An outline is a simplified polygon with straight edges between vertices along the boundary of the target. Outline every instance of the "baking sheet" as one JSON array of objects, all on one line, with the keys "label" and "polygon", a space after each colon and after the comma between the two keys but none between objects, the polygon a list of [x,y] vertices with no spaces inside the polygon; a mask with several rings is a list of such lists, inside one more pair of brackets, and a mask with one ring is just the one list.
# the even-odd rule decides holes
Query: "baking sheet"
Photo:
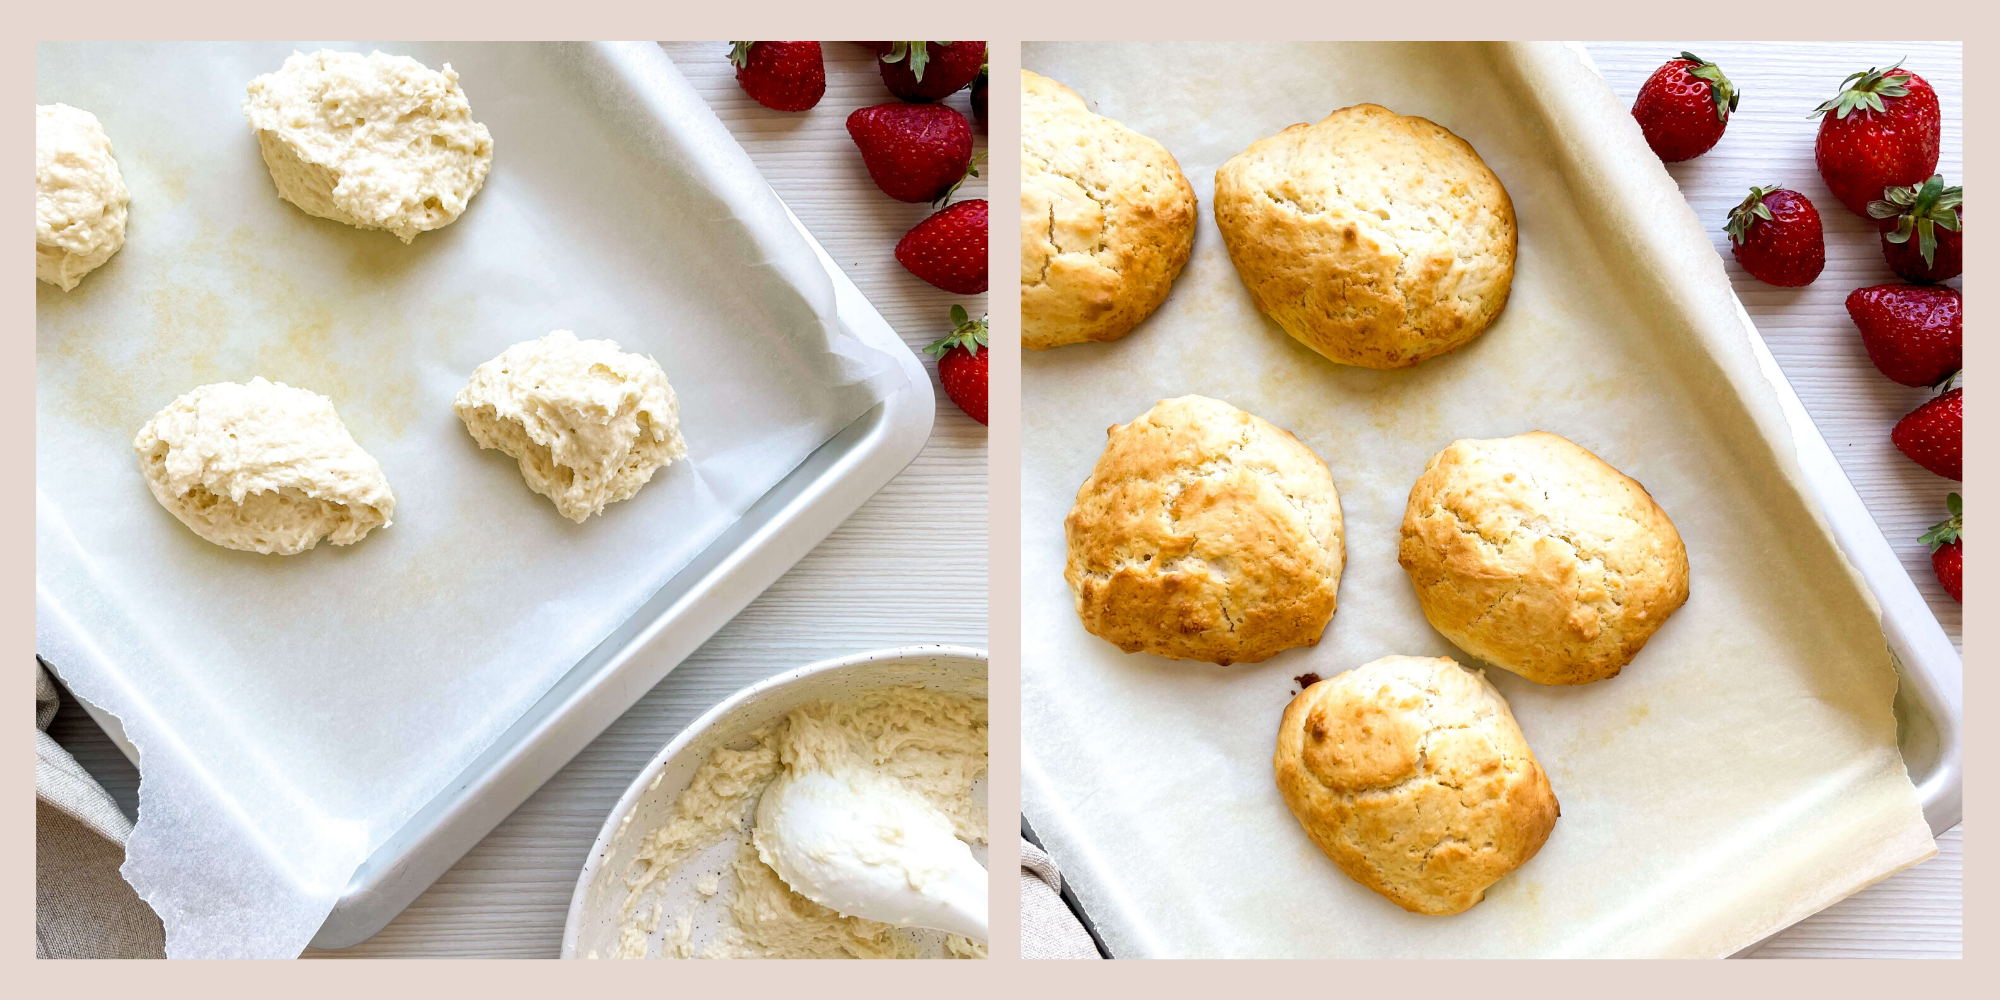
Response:
[{"label": "baking sheet", "polygon": [[[127,247],[74,292],[38,291],[37,522],[38,646],[80,695],[118,715],[142,755],[146,781],[124,874],[164,918],[171,955],[295,955],[313,935],[357,865],[607,634],[809,453],[906,380],[891,358],[840,331],[830,280],[752,164],[655,45],[475,45],[337,42],[203,45],[41,45],[36,100],[84,106],[103,120],[134,198]],[[405,247],[392,237],[312,218],[278,200],[239,108],[245,84],[294,50],[323,47],[408,54],[434,67],[450,61],[496,143],[493,173],[462,219]],[[394,526],[355,546],[281,558],[226,551],[197,539],[149,498],[128,442],[145,417],[189,387],[262,375],[329,395],[359,442],[381,461],[399,500]],[[472,369],[508,345],[563,327],[657,357],[676,387],[691,460],[661,471],[643,492],[579,527],[525,487],[513,460],[473,445],[448,405]]]},{"label": "baking sheet", "polygon": [[[1120,343],[1066,347],[1024,358],[1024,806],[1117,956],[1723,956],[1935,851],[1898,751],[1891,705],[1897,683],[1872,601],[1832,541],[1803,481],[1777,399],[1760,373],[1722,268],[1702,229],[1610,90],[1560,45],[1198,43],[1167,46],[1028,44],[1023,65],[1071,85],[1097,110],[1161,141],[1180,161],[1203,204],[1193,257],[1161,311]],[[1274,789],[1270,761],[1277,718],[1307,670],[1328,676],[1389,653],[1467,657],[1427,626],[1396,556],[1397,532],[1410,486],[1431,454],[1456,438],[1505,436],[1539,428],[1565,434],[1644,483],[1675,521],[1691,553],[1692,597],[1619,678],[1579,688],[1545,688],[1489,667],[1550,776],[1564,812],[1546,848],[1468,913],[1444,919],[1408,914],[1346,878],[1307,840]],[[1412,369],[1384,373],[1329,364],[1257,313],[1229,262],[1211,214],[1214,169],[1255,139],[1363,100],[1435,120],[1472,142],[1509,188],[1522,239],[1511,301],[1499,321],[1471,345]],[[1228,400],[1293,431],[1327,461],[1341,494],[1348,556],[1338,610],[1319,646],[1228,669],[1122,653],[1082,631],[1062,577],[1062,519],[1103,444],[1105,427],[1131,419],[1159,398],[1193,392]]]}]

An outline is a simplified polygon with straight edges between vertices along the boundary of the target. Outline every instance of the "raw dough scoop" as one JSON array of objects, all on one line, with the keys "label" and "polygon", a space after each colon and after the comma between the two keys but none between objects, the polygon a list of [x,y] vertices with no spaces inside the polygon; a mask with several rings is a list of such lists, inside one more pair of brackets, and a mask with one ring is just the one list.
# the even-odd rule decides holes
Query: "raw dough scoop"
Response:
[{"label": "raw dough scoop", "polygon": [[760,856],[794,891],[839,913],[894,925],[934,928],[985,942],[988,936],[988,875],[965,843],[956,837],[948,817],[874,767],[858,764],[829,770],[816,769],[785,775],[765,791],[758,805],[752,838]]}]

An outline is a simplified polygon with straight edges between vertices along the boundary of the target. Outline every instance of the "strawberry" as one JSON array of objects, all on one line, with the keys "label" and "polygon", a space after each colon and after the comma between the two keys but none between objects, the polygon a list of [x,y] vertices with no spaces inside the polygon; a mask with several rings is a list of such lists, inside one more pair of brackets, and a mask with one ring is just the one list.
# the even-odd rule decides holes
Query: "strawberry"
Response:
[{"label": "strawberry", "polygon": [[891,103],[858,109],[847,118],[847,130],[861,153],[871,178],[886,195],[904,202],[936,202],[947,196],[972,169],[973,137],[971,126],[959,112],[943,105]]},{"label": "strawberry", "polygon": [[965,87],[975,79],[986,58],[986,47],[983,41],[930,42],[916,41],[899,41],[891,43],[890,51],[880,57],[880,71],[885,84],[894,95],[906,101],[921,102],[939,101]]},{"label": "strawberry", "polygon": [[1841,94],[1817,107],[1810,115],[1821,117],[1815,152],[1819,171],[1834,195],[1855,214],[1868,215],[1868,205],[1888,187],[1918,185],[1934,173],[1939,157],[1941,117],[1937,96],[1928,83],[1915,73],[1893,65],[1888,71],[1873,69],[1848,76]]},{"label": "strawberry", "polygon": [[970,200],[956,203],[930,216],[909,231],[896,246],[895,257],[911,272],[934,286],[953,293],[966,295],[984,293],[988,288],[987,245],[988,206],[986,200]]},{"label": "strawberry", "polygon": [[1825,263],[1825,248],[1821,218],[1809,199],[1800,193],[1775,186],[1752,187],[1750,197],[1729,212],[1726,230],[1731,239],[1734,258],[1753,276],[1772,285],[1791,288],[1810,284],[1821,272]]},{"label": "strawberry", "polygon": [[1717,66],[1684,50],[1677,59],[1670,60],[1653,73],[1642,86],[1632,109],[1647,143],[1664,162],[1688,160],[1710,150],[1722,136],[1731,112],[1736,109],[1741,95]]},{"label": "strawberry", "polygon": [[982,64],[980,71],[971,87],[970,102],[976,119],[982,131],[987,127],[988,68]]},{"label": "strawberry", "polygon": [[1907,280],[1919,282],[1941,282],[1962,273],[1962,187],[1944,187],[1942,175],[1934,175],[1921,185],[1886,188],[1882,199],[1869,202],[1867,213],[1881,223],[1883,253],[1892,270]]},{"label": "strawberry", "polygon": [[1962,480],[1962,389],[1953,388],[1921,405],[1899,421],[1892,430],[1892,441],[1899,450],[1918,464],[1944,478]]},{"label": "strawberry", "polygon": [[1905,284],[1886,284],[1857,289],[1846,298],[1846,308],[1858,329],[1871,361],[1892,381],[1908,386],[1939,386],[1962,366],[1962,300],[1959,292],[1948,287]]},{"label": "strawberry", "polygon": [[1958,493],[1950,493],[1947,498],[1947,508],[1951,516],[1945,521],[1933,526],[1919,541],[1930,546],[1933,569],[1940,583],[1953,600],[1962,604],[1962,499]]},{"label": "strawberry", "polygon": [[951,334],[930,345],[925,351],[937,357],[940,380],[949,398],[970,417],[982,425],[988,424],[988,380],[989,358],[987,316],[972,321],[962,305],[953,304],[950,315],[954,328]]},{"label": "strawberry", "polygon": [[824,95],[826,87],[825,67],[818,41],[733,41],[730,60],[737,67],[736,78],[743,90],[765,107],[781,111],[802,111],[814,107]]}]

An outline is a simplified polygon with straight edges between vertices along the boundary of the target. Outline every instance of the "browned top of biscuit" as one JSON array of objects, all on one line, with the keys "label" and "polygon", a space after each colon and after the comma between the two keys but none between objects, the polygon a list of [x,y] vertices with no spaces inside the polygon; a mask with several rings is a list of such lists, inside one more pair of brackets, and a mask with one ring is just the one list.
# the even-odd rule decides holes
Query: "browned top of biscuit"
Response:
[{"label": "browned top of biscuit", "polygon": [[1022,71],[1022,343],[1036,350],[1085,341],[1109,341],[1122,337],[1160,305],[1189,256],[1196,222],[1196,198],[1173,156],[1157,142],[1087,108],[1082,98],[1055,80]]},{"label": "browned top of biscuit", "polygon": [[1400,368],[1457,348],[1479,334],[1503,310],[1510,290],[1517,236],[1513,205],[1503,185],[1469,144],[1440,125],[1367,103],[1336,111],[1316,124],[1298,124],[1252,144],[1216,172],[1215,215],[1232,260],[1258,307],[1294,337],[1335,362],[1374,368]]},{"label": "browned top of biscuit", "polygon": [[1428,914],[1458,914],[1479,902],[1488,887],[1532,858],[1544,844],[1560,814],[1556,798],[1502,695],[1481,675],[1447,658],[1388,656],[1311,686],[1295,697],[1284,712],[1273,761],[1281,795],[1312,841],[1349,876],[1408,910]]},{"label": "browned top of biscuit", "polygon": [[1508,438],[1456,441],[1433,457],[1411,490],[1398,553],[1431,624],[1468,653],[1542,684],[1579,684],[1615,676],[1688,596],[1689,570],[1686,550],[1671,520],[1640,484],[1562,436],[1539,431]]},{"label": "browned top of biscuit", "polygon": [[1233,406],[1200,395],[1163,401],[1130,423],[1111,428],[1108,443],[1065,521],[1069,555],[1065,573],[1086,629],[1126,650],[1221,663],[1256,662],[1290,647],[1315,644],[1334,611],[1344,556],[1339,499],[1326,465],[1293,435]]}]

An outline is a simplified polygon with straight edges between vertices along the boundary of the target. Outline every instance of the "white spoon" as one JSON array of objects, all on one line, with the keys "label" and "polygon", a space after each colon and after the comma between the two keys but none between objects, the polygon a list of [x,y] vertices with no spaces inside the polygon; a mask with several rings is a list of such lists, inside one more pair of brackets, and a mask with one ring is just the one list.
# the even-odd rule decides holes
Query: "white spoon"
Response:
[{"label": "white spoon", "polygon": [[844,768],[837,774],[817,770],[785,775],[764,792],[758,805],[752,838],[760,856],[794,891],[839,913],[898,926],[934,928],[981,941],[988,939],[988,875],[942,813],[895,781],[867,768]]}]

